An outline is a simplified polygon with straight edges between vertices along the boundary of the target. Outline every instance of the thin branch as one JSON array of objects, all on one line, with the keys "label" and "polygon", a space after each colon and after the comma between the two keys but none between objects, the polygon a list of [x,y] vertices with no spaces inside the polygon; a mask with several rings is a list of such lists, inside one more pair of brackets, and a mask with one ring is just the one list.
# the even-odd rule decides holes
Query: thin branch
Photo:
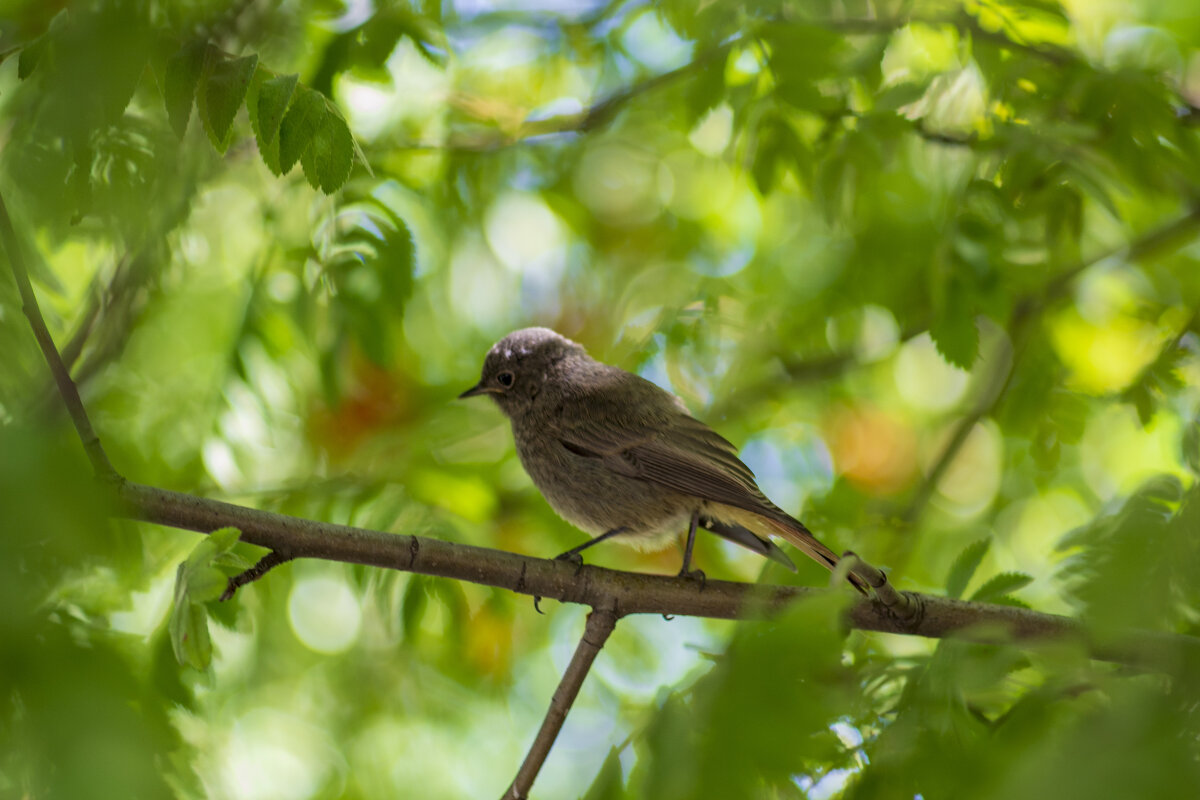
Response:
[{"label": "thin branch", "polygon": [[1073,282],[1081,273],[1103,261],[1119,256],[1130,262],[1152,256],[1179,244],[1200,230],[1200,204],[1178,218],[1142,235],[1130,243],[1077,263],[1058,275],[1046,285],[1041,297],[1029,311],[1034,312],[1065,295]]},{"label": "thin branch", "polygon": [[96,475],[99,479],[116,482],[122,479],[110,462],[93,428],[78,392],[46,326],[30,281],[18,239],[4,201],[0,197],[0,234],[22,302],[23,311],[28,320]]},{"label": "thin branch", "polygon": [[571,661],[567,667],[554,693],[542,725],[512,783],[501,800],[525,800],[559,733],[585,679],[596,657],[615,627],[618,617],[612,610],[597,608],[589,614],[585,628]]},{"label": "thin branch", "polygon": [[[1182,216],[1155,229],[1120,247],[1082,260],[1055,276],[1038,295],[1032,295],[1015,304],[1008,328],[1012,342],[1010,358],[999,358],[987,385],[975,406],[959,420],[950,439],[915,493],[902,518],[910,524],[918,519],[940,481],[961,450],[975,425],[992,411],[1004,396],[1015,372],[1017,363],[1025,349],[1025,340],[1032,321],[1052,303],[1066,295],[1073,282],[1087,270],[1111,258],[1122,256],[1129,262],[1152,256],[1182,242],[1200,230],[1200,205]],[[1180,339],[1191,326],[1190,322],[1179,335]]]},{"label": "thin branch", "polygon": [[[244,541],[281,552],[292,558],[313,558],[379,567],[459,580],[611,611],[619,617],[631,614],[666,614],[728,619],[759,617],[824,589],[736,583],[710,579],[703,584],[677,577],[624,572],[588,565],[578,568],[565,562],[410,535],[395,534],[299,518],[128,482],[116,488],[123,504],[118,515],[204,533],[224,527],[238,527]],[[957,636],[980,642],[1033,642],[1064,638],[1090,643],[1081,624],[1070,618],[1013,607],[970,602],[904,591],[905,608],[918,610],[916,614],[897,614],[880,601],[860,599],[847,610],[847,625],[857,629],[938,638]],[[1200,666],[1200,638],[1132,630],[1103,646],[1091,645],[1093,658],[1172,670],[1181,661]]]},{"label": "thin branch", "polygon": [[272,569],[291,560],[291,556],[285,554],[279,550],[271,550],[250,568],[230,578],[226,588],[219,598],[220,601],[227,601],[233,597],[238,588],[261,578]]},{"label": "thin branch", "polygon": [[702,69],[726,54],[743,39],[738,37],[702,52],[693,60],[675,69],[651,77],[619,90],[579,111],[540,119],[524,119],[514,132],[493,131],[477,134],[457,134],[442,142],[417,143],[396,145],[396,149],[477,152],[491,152],[508,148],[538,137],[559,134],[592,132],[609,124],[626,105],[641,95],[654,91]]}]

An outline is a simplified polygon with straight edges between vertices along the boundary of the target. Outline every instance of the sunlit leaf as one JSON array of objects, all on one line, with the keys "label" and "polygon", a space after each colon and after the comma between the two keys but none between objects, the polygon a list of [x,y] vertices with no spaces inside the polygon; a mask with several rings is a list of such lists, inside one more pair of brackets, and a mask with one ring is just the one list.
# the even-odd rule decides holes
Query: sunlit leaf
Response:
[{"label": "sunlit leaf", "polygon": [[946,581],[946,595],[953,598],[960,598],[991,546],[991,539],[986,537],[976,541],[964,548],[954,562]]}]

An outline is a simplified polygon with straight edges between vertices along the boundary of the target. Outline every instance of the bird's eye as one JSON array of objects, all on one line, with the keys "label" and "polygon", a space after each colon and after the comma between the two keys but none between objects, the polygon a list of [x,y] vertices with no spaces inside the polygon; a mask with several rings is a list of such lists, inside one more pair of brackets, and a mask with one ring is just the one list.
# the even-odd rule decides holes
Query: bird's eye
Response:
[{"label": "bird's eye", "polygon": [[514,381],[514,376],[512,372],[506,371],[498,374],[497,376],[497,380],[502,386],[511,387]]}]

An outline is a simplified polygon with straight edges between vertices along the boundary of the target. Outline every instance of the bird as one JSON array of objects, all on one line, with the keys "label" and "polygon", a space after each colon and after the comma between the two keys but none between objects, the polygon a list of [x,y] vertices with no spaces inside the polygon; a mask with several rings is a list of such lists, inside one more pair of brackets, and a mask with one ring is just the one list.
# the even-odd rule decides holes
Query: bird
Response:
[{"label": "bird", "polygon": [[[529,327],[508,333],[487,352],[478,383],[460,394],[459,399],[488,395],[510,421],[517,452],[525,470],[555,513],[593,538],[556,557],[582,564],[581,551],[612,538],[645,550],[661,549],[687,530],[680,576],[704,579],[704,572],[690,568],[697,529],[707,530],[795,571],[795,564],[770,538],[777,535],[831,571],[840,559],[802,523],[773,503],[758,487],[754,474],[737,456],[737,447],[692,415],[678,397],[637,375],[593,359],[581,345],[546,327]],[[858,591],[867,594],[867,582],[851,571],[846,577]]]}]

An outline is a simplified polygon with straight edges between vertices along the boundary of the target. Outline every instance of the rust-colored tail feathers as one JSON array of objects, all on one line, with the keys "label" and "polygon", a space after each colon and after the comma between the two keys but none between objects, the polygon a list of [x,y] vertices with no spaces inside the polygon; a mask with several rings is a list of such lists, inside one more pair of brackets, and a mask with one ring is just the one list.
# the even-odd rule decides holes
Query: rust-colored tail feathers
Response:
[{"label": "rust-colored tail feathers", "polygon": [[[783,538],[815,561],[824,565],[832,571],[841,560],[835,553],[822,543],[799,521],[790,520],[791,524],[782,520],[766,518],[771,527]],[[869,586],[865,580],[853,572],[849,572],[846,579],[862,594],[867,595]]]}]

